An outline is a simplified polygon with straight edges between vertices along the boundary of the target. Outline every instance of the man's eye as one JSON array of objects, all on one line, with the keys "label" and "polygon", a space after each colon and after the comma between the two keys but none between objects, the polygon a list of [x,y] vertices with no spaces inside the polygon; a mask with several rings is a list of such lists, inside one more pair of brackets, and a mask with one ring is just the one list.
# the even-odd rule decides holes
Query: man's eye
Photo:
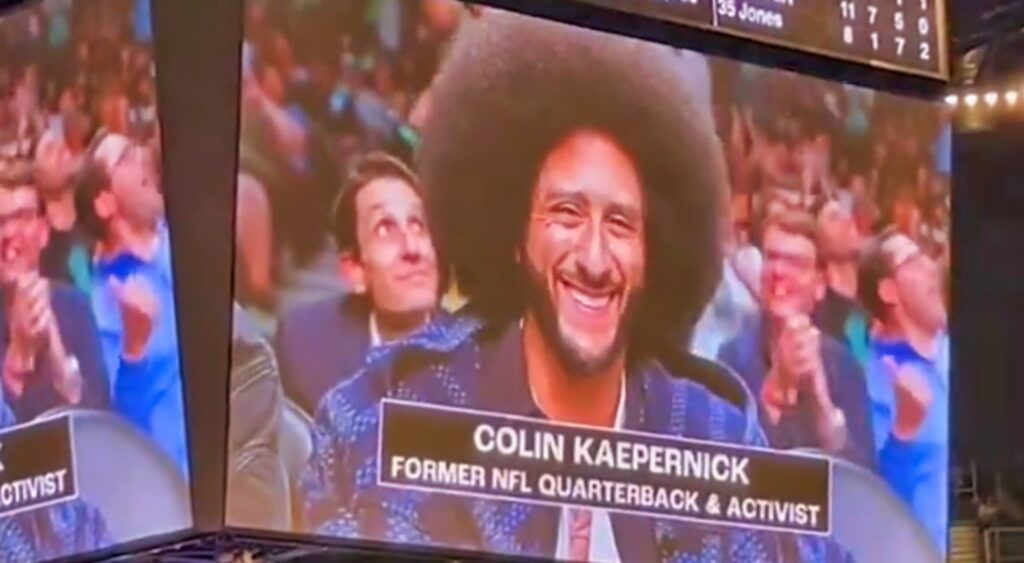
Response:
[{"label": "man's eye", "polygon": [[634,225],[625,217],[620,215],[616,215],[608,218],[608,223],[612,230],[615,234],[624,235],[630,234],[636,231]]},{"label": "man's eye", "polygon": [[582,218],[582,212],[576,205],[565,203],[554,206],[551,210],[551,214],[557,219],[562,220],[577,220]]},{"label": "man's eye", "polygon": [[391,220],[386,220],[378,223],[374,231],[376,235],[380,237],[384,237],[390,235],[394,230],[394,224]]}]

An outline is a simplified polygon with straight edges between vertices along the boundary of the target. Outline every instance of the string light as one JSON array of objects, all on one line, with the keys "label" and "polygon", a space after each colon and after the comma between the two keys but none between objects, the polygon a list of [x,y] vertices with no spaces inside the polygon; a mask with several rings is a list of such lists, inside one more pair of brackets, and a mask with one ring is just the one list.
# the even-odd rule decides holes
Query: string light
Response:
[{"label": "string light", "polygon": [[998,107],[1015,108],[1019,105],[1024,105],[1024,91],[1018,88],[1009,88],[1004,90],[987,90],[982,93],[974,92],[952,92],[944,95],[942,100],[949,108],[958,108],[962,106],[968,109],[975,109],[982,101],[987,108],[994,109]]}]

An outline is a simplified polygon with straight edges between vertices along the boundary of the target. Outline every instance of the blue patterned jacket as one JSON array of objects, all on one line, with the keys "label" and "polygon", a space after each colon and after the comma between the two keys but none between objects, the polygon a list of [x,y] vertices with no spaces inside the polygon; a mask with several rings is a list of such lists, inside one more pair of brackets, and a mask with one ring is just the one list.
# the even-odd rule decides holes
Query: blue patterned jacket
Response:
[{"label": "blue patterned jacket", "polygon": [[[314,452],[300,482],[305,501],[306,522],[311,532],[331,536],[503,554],[550,558],[556,553],[559,508],[379,487],[377,481],[378,401],[385,397],[542,418],[526,384],[519,330],[514,324],[501,330],[488,329],[472,317],[463,315],[433,325],[404,342],[372,351],[362,372],[335,387],[320,403],[313,434]],[[692,438],[759,445],[765,443],[749,393],[739,380],[718,366],[694,358],[691,362],[695,378],[675,378],[659,363],[649,362],[631,367],[626,386],[625,429]],[[791,561],[826,562],[851,560],[834,542],[786,533],[766,532],[613,513],[611,517],[616,544],[623,561],[695,563],[729,562],[760,563]]]},{"label": "blue patterned jacket", "polygon": [[[0,518],[0,563],[32,563],[96,551],[111,544],[103,519],[98,512],[78,500],[46,507],[35,509]],[[0,392],[0,430],[15,424],[14,416],[3,401],[2,392]]]}]

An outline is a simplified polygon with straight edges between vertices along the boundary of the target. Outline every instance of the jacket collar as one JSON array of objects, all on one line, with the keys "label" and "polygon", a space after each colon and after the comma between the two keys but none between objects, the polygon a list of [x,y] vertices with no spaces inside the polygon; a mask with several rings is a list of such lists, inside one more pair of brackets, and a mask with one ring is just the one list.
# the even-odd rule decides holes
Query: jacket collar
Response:
[{"label": "jacket collar", "polygon": [[[481,409],[534,418],[544,418],[544,414],[535,403],[527,381],[522,344],[522,332],[517,323],[507,323],[501,330],[481,333],[479,358]],[[622,561],[652,561],[657,559],[653,518],[610,512],[615,542]],[[540,556],[551,557],[555,555],[561,511],[555,507],[527,504],[530,515],[517,537],[521,546],[537,546]],[[646,380],[655,366],[649,366],[626,368],[623,428],[629,430],[653,430],[648,423],[653,420],[646,415],[648,397]]]}]

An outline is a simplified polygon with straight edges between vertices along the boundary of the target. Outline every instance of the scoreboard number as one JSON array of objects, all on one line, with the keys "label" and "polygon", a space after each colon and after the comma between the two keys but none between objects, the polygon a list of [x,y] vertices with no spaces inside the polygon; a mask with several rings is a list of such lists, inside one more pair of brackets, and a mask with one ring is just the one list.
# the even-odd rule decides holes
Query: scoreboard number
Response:
[{"label": "scoreboard number", "polygon": [[586,3],[619,9],[624,5],[635,5],[634,13],[737,37],[894,71],[942,80],[948,79],[947,51],[947,23],[942,0],[579,0]]},{"label": "scoreboard number", "polygon": [[841,2],[841,9],[842,17],[847,20],[856,21],[856,4],[852,1],[845,0]]}]

